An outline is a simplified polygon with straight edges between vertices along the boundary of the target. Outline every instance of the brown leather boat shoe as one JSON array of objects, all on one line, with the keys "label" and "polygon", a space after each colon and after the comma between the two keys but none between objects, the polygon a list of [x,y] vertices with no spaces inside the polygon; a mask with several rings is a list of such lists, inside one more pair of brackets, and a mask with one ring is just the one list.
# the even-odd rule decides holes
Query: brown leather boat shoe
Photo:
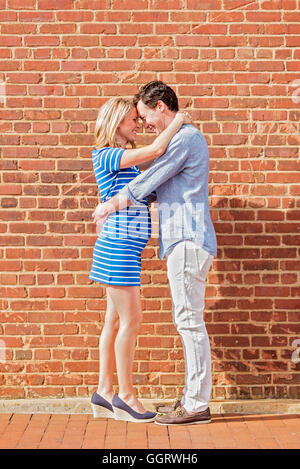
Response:
[{"label": "brown leather boat shoe", "polygon": [[156,410],[160,413],[167,414],[173,412],[177,407],[181,406],[181,400],[177,400],[177,401],[172,404],[171,404],[168,406],[158,406]]},{"label": "brown leather boat shoe", "polygon": [[189,412],[185,410],[183,406],[178,406],[176,409],[166,415],[158,416],[154,419],[156,424],[165,425],[183,425],[202,424],[211,423],[211,418],[210,410],[208,407],[205,411],[199,412]]}]

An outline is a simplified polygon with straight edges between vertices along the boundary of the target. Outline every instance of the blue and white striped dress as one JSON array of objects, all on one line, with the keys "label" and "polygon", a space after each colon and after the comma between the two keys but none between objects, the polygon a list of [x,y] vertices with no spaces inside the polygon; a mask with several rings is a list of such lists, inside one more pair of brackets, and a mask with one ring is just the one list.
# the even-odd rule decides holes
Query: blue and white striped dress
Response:
[{"label": "blue and white striped dress", "polygon": [[[110,285],[140,286],[141,254],[151,234],[151,220],[146,197],[140,204],[132,205],[110,215],[104,224],[101,232],[96,241],[93,252],[93,261],[89,278],[95,281]],[[102,202],[106,201],[117,193],[141,172],[136,166],[120,169],[120,162],[124,149],[120,148],[104,148],[93,150],[92,157],[95,175],[99,189]]]}]

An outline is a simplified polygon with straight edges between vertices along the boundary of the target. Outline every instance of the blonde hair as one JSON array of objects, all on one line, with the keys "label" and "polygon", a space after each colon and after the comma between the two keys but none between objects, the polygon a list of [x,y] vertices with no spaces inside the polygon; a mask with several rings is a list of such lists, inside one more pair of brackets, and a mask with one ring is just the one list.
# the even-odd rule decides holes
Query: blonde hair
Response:
[{"label": "blonde hair", "polygon": [[111,147],[117,147],[119,146],[116,141],[116,132],[118,127],[133,106],[133,102],[128,99],[120,97],[115,97],[110,99],[103,105],[101,107],[99,111],[95,127],[96,148]]}]

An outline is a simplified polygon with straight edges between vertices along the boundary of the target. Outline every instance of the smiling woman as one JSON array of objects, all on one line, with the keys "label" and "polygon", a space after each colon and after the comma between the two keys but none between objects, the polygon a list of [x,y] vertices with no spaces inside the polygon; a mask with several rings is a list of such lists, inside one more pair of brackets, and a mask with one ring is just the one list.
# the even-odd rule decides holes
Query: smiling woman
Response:
[{"label": "smiling woman", "polygon": [[[95,417],[108,417],[137,422],[154,420],[156,414],[146,410],[139,401],[136,396],[132,380],[132,372],[136,338],[139,331],[142,316],[140,290],[141,253],[151,234],[151,222],[147,196],[138,203],[115,213],[106,220],[94,246],[92,267],[90,273],[91,280],[105,284],[107,289],[107,307],[105,321],[100,340],[100,369],[98,390],[92,395],[92,406]],[[164,153],[171,139],[184,123],[189,123],[189,118],[183,113],[178,113],[170,124],[155,140],[152,144],[142,148],[125,149],[127,144],[134,146],[137,131],[139,127],[137,111],[132,102],[123,98],[112,98],[100,108],[96,126],[96,148],[92,153],[94,170],[102,201],[107,201],[140,173],[136,165],[155,159]],[[113,376],[116,363],[119,386],[119,396],[113,396]]]},{"label": "smiling woman", "polygon": [[127,113],[117,129],[117,141],[121,146],[126,145],[128,141],[130,142],[134,142],[137,132],[139,128],[137,110],[133,105],[128,113]]}]

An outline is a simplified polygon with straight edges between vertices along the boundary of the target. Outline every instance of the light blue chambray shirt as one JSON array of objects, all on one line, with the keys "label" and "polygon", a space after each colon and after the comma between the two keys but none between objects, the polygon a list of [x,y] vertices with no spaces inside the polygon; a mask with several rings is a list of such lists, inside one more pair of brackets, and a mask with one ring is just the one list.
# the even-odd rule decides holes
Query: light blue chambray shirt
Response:
[{"label": "light blue chambray shirt", "polygon": [[170,142],[165,153],[154,161],[148,169],[143,172],[122,189],[119,193],[125,196],[133,203],[137,203],[152,192],[156,191],[159,218],[159,236],[160,260],[164,257],[175,244],[186,239],[192,240],[215,257],[217,253],[217,244],[215,232],[210,215],[208,197],[209,158],[208,146],[204,137],[198,129],[188,124],[181,127]]}]

